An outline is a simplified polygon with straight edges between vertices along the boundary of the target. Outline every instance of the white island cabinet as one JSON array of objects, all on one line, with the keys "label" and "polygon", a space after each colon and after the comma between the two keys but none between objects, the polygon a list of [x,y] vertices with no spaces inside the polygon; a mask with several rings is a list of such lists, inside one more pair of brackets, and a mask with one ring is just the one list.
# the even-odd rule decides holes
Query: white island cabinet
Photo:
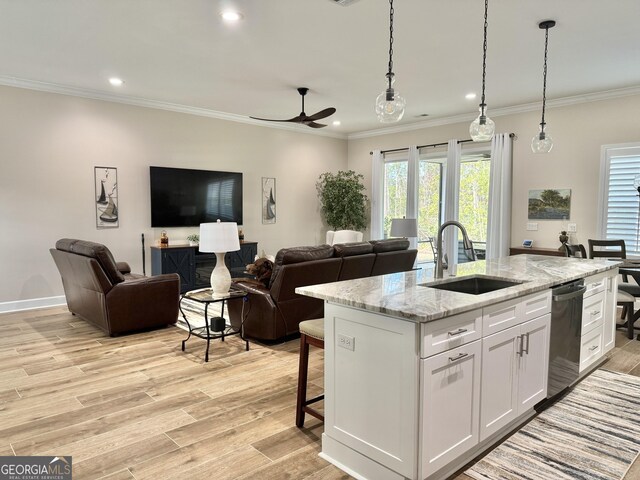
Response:
[{"label": "white island cabinet", "polygon": [[[470,270],[469,275],[492,275],[498,278],[523,279],[522,284],[486,294],[472,295],[429,288],[430,282],[422,271],[300,288],[297,292],[325,300],[325,421],[321,456],[358,479],[443,479],[534,415],[534,406],[547,397],[552,287],[582,277],[590,286],[581,315],[587,330],[578,341],[586,353],[581,358],[581,376],[586,375],[602,361],[604,350],[612,345],[615,320],[616,265],[597,260],[557,259],[527,255],[478,263],[485,271]],[[474,264],[466,264],[463,268],[472,269]]]}]

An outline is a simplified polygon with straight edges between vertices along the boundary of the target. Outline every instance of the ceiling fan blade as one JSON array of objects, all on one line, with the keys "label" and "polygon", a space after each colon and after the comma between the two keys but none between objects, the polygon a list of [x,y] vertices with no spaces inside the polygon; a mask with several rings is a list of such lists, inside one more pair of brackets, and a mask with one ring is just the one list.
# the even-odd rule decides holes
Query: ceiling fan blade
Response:
[{"label": "ceiling fan blade", "polygon": [[312,121],[310,122],[305,122],[304,124],[312,128],[322,128],[328,126],[324,124],[320,124]]},{"label": "ceiling fan blade", "polygon": [[331,107],[320,111],[312,115],[307,117],[306,120],[308,120],[313,121],[322,119],[334,114],[336,112],[336,108]]},{"label": "ceiling fan blade", "polygon": [[249,118],[263,121],[280,122],[291,122],[300,123],[302,119],[301,118],[300,116],[295,117],[290,119],[272,119],[262,118],[250,116]]}]

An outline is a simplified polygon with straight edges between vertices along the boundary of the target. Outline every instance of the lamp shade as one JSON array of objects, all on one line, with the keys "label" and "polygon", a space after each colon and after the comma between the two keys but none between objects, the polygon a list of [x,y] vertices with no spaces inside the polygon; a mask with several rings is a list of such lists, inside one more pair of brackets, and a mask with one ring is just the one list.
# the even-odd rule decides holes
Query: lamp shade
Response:
[{"label": "lamp shade", "polygon": [[222,222],[219,220],[214,223],[206,223],[200,224],[200,232],[199,251],[207,253],[227,252],[240,250],[239,238],[238,236],[237,223],[233,222]]},{"label": "lamp shade", "polygon": [[417,226],[417,219],[408,218],[396,218],[391,220],[391,228],[390,235],[393,237],[418,237]]}]

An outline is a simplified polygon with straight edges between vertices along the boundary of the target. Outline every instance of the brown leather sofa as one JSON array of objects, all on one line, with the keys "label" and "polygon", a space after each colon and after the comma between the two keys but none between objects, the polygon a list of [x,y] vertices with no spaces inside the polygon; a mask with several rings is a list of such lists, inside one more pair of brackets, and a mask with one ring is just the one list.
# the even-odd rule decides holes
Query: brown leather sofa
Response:
[{"label": "brown leather sofa", "polygon": [[97,243],[73,239],[61,239],[56,244],[56,248],[50,251],[61,275],[68,307],[72,313],[103,330],[111,336],[127,332],[142,330],[174,324],[177,320],[180,291],[180,282],[178,274],[169,274],[147,277],[131,273],[129,265],[125,262],[116,262],[107,247]]},{"label": "brown leather sofa", "polygon": [[340,281],[411,270],[418,251],[414,249],[409,250],[409,241],[403,238],[384,240],[309,247],[299,247],[282,249],[277,253],[269,286],[266,287],[238,279],[234,280],[236,286],[248,292],[247,301],[236,299],[227,302],[230,319],[233,326],[239,328],[243,314],[245,315],[244,330],[247,336],[262,340],[273,341],[299,332],[298,325],[301,321],[324,317],[324,301],[296,294],[295,289],[302,286]]}]

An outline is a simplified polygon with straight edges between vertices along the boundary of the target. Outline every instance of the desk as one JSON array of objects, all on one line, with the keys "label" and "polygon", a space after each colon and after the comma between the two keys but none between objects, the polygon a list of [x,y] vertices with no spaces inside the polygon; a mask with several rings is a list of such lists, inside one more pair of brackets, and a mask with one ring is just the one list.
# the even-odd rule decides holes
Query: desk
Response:
[{"label": "desk", "polygon": [[[232,288],[227,294],[218,296],[212,296],[212,290],[209,288],[188,292],[182,295],[179,306],[181,314],[189,329],[189,334],[187,338],[182,341],[182,351],[185,351],[185,345],[192,335],[206,340],[205,362],[208,362],[210,341],[219,338],[224,341],[225,336],[234,335],[239,335],[245,342],[246,351],[250,350],[248,341],[244,336],[243,325],[244,327],[244,318],[242,318],[240,329],[236,330],[226,324],[224,317],[224,311],[226,300],[233,298],[241,298],[246,297],[247,293],[245,291]],[[192,327],[187,318],[182,308],[182,301],[186,298],[204,304],[204,311],[205,327]],[[209,305],[218,302],[222,302],[221,313],[221,317],[208,318],[208,309]],[[215,325],[221,324],[222,330],[216,330],[212,331]]]},{"label": "desk", "polygon": [[521,254],[528,254],[541,255],[562,257],[566,257],[566,253],[563,246],[562,250],[547,248],[540,248],[534,247],[530,248],[524,247],[510,247],[510,256]]}]

